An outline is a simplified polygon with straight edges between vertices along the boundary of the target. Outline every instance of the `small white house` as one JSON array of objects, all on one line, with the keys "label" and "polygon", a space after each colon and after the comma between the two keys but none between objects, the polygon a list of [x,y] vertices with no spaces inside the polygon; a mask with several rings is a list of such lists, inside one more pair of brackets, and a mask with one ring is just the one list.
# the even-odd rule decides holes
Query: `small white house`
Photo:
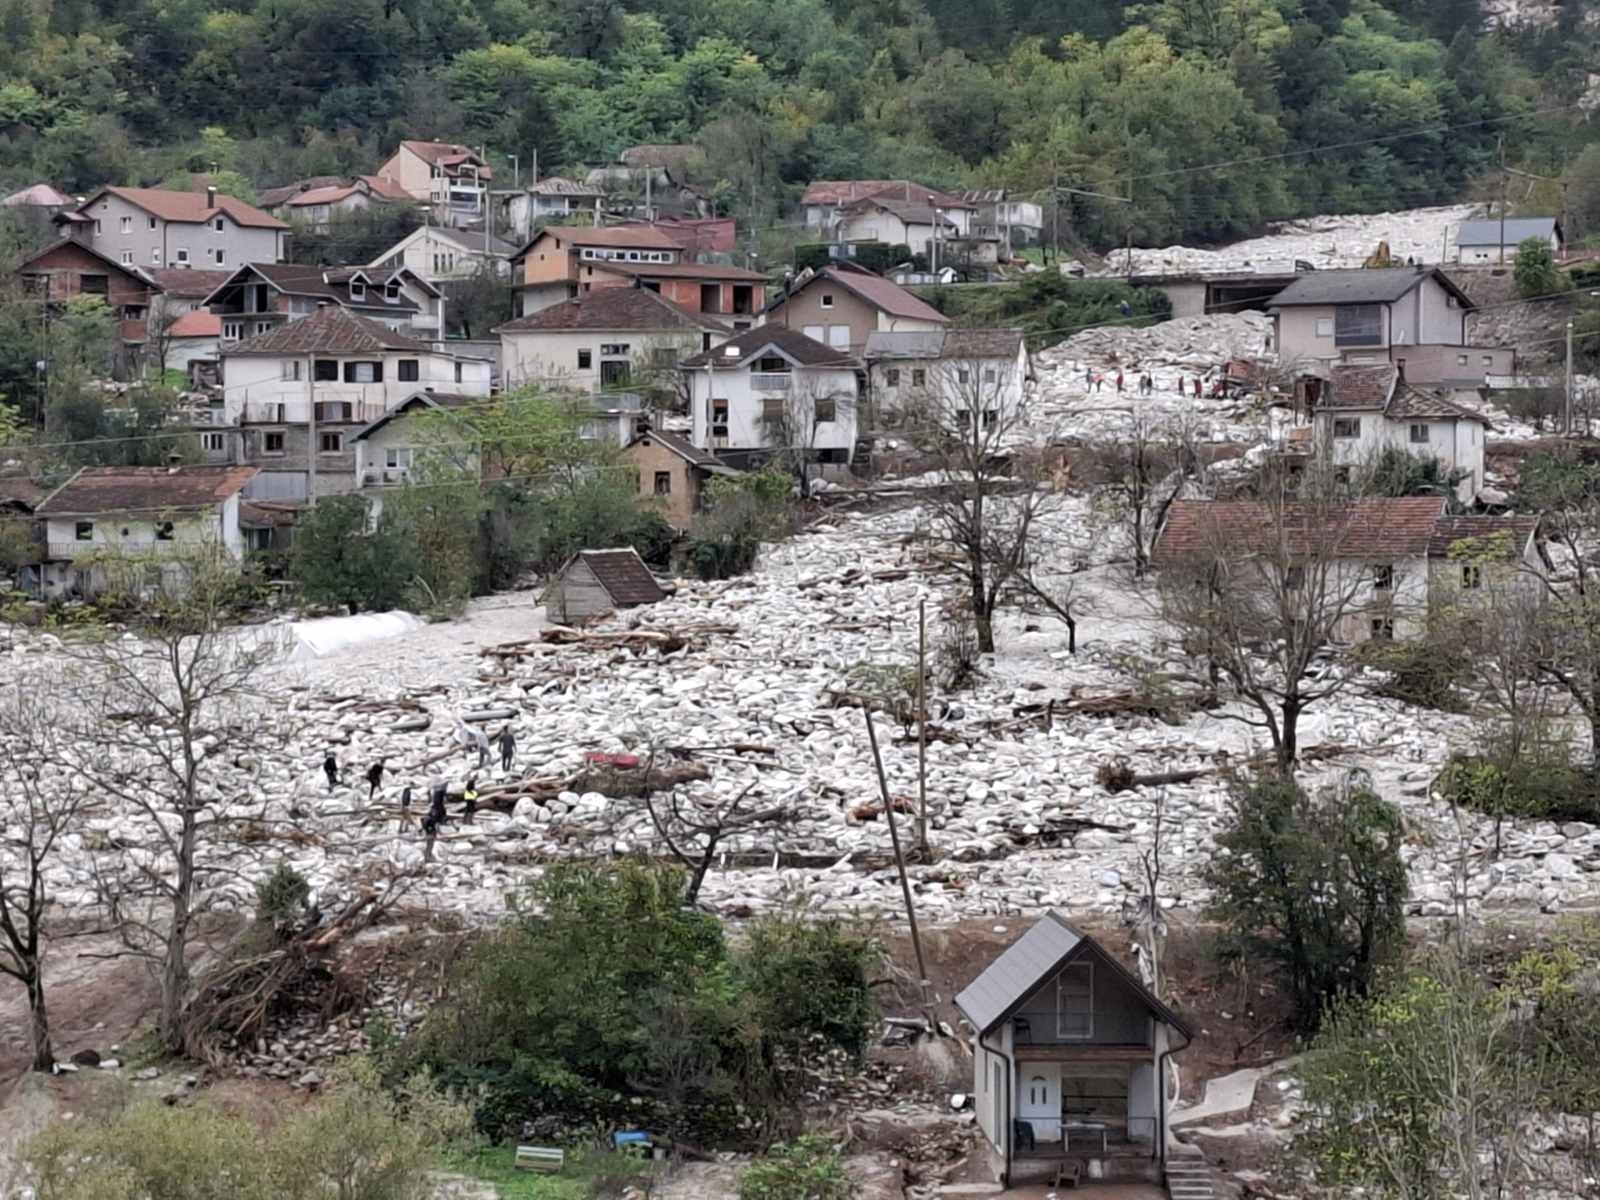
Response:
[{"label": "small white house", "polygon": [[1531,236],[1547,244],[1553,257],[1559,258],[1564,250],[1564,234],[1556,217],[1519,218],[1470,220],[1462,223],[1457,232],[1454,260],[1463,264],[1510,264],[1515,262],[1520,244]]},{"label": "small white house", "polygon": [[216,552],[236,562],[245,552],[239,521],[241,494],[258,469],[251,466],[181,466],[173,467],[94,467],[82,469],[38,504],[34,515],[44,526],[44,556],[37,579],[42,593],[51,596],[71,594],[87,597],[113,586],[145,592],[182,586],[185,569],[181,558]]},{"label": "small white house", "polygon": [[814,462],[843,465],[851,460],[857,437],[861,362],[846,350],[831,347],[786,327],[770,325],[754,328],[683,362],[681,367],[690,399],[693,445],[730,457],[728,451],[786,449],[804,451]]},{"label": "small white house", "polygon": [[516,253],[517,247],[497,237],[451,227],[425,226],[415,230],[375,259],[369,266],[374,269],[387,270],[404,266],[431,283],[467,280],[489,272],[499,279],[510,278],[510,256]]},{"label": "small white house", "polygon": [[1484,450],[1487,432],[1492,428],[1487,418],[1480,412],[1441,393],[1411,387],[1396,366],[1383,364],[1369,367],[1334,367],[1313,413],[1313,446],[1320,459],[1339,473],[1350,474],[1374,464],[1387,448],[1399,449],[1414,457],[1437,459],[1444,470],[1465,472],[1455,492],[1458,502],[1470,504],[1485,482]]},{"label": "small white house", "polygon": [[875,421],[892,422],[909,409],[928,408],[960,425],[976,420],[986,429],[998,423],[1007,428],[1014,423],[1023,403],[1025,384],[1032,378],[1031,364],[1021,329],[938,329],[924,332],[873,332],[867,339],[866,349],[871,407]]}]

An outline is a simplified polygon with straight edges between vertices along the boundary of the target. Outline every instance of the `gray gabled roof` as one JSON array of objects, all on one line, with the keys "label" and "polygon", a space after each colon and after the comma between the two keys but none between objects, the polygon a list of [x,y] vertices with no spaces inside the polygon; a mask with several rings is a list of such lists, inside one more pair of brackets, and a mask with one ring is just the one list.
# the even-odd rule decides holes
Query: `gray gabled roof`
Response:
[{"label": "gray gabled roof", "polygon": [[873,331],[869,333],[865,346],[864,355],[869,359],[936,359],[940,356],[944,341],[944,330],[924,331]]},{"label": "gray gabled roof", "polygon": [[1439,270],[1414,267],[1319,270],[1302,275],[1270,301],[1268,308],[1322,305],[1396,302],[1427,278],[1434,278],[1465,310],[1474,307],[1471,301],[1449,277]]},{"label": "gray gabled roof", "polygon": [[1456,239],[1457,246],[1485,246],[1516,245],[1529,236],[1547,240],[1559,230],[1556,217],[1527,217],[1505,219],[1502,239],[1502,222],[1498,219],[1464,221],[1460,226]]},{"label": "gray gabled roof", "polygon": [[955,1003],[982,1036],[1016,1011],[1026,998],[1070,961],[1090,952],[1110,966],[1159,1018],[1192,1039],[1192,1033],[1187,1024],[1095,940],[1073,928],[1058,912],[1050,910],[999,956],[978,977],[955,997]]}]

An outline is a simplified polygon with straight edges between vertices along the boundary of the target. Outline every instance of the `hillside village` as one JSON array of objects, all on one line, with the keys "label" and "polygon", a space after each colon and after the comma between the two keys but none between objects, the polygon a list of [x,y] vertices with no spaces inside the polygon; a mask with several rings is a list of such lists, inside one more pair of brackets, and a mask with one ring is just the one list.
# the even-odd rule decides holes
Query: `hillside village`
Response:
[{"label": "hillside village", "polygon": [[[1597,1197],[1600,679],[1594,555],[1600,534],[1600,182],[1530,155],[1474,178],[1350,195],[1362,211],[1320,214],[1273,183],[1257,210],[1218,215],[1247,143],[1196,166],[1192,211],[1117,219],[1133,178],[1001,168],[913,171],[878,142],[886,179],[794,177],[764,211],[759,148],[733,189],[727,121],[597,156],[542,97],[581,95],[552,65],[550,34],[450,66],[477,79],[537,53],[543,84],[516,100],[566,132],[560,153],[398,135],[258,168],[209,125],[203,167],[22,177],[0,208],[11,255],[0,294],[0,1196],[771,1199],[1477,1197]],[[1028,74],[1130,49],[1064,35],[1075,51],[1005,68]],[[620,16],[627,55],[666,27]],[[1498,22],[1572,31],[1507,5]]]}]

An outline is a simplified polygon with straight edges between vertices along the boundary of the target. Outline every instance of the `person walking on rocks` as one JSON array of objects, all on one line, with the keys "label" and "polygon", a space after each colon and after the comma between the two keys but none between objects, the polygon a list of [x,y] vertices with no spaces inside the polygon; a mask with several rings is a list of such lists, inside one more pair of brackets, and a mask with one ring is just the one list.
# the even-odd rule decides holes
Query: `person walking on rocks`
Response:
[{"label": "person walking on rocks", "polygon": [[434,776],[430,785],[430,805],[428,813],[421,822],[421,829],[425,836],[424,862],[432,862],[434,846],[438,831],[445,819],[446,785],[440,777]]},{"label": "person walking on rocks", "polygon": [[479,754],[478,769],[483,769],[488,763],[490,756],[490,743],[486,734],[480,729],[468,726],[464,720],[456,718],[455,741],[465,749],[477,747]]},{"label": "person walking on rocks", "polygon": [[1202,397],[1202,381],[1200,376],[1196,376],[1193,381],[1193,396],[1197,399]]},{"label": "person walking on rocks", "polygon": [[1116,375],[1115,381],[1116,391],[1120,395],[1124,392],[1124,373],[1119,369]]},{"label": "person walking on rocks", "polygon": [[322,766],[327,779],[329,792],[333,791],[339,786],[338,771],[338,761],[333,751],[329,750],[324,758]]},{"label": "person walking on rocks", "polygon": [[400,798],[400,818],[401,828],[405,827],[409,820],[413,789],[408,783],[403,789]]},{"label": "person walking on rocks", "polygon": [[369,786],[369,804],[375,797],[376,792],[381,785],[382,777],[384,773],[384,761],[381,757],[373,763],[368,769],[365,776]]},{"label": "person walking on rocks", "polygon": [[501,730],[496,741],[500,753],[502,772],[509,774],[515,751],[515,738],[509,721]]},{"label": "person walking on rocks", "polygon": [[464,788],[464,807],[463,812],[464,820],[470,822],[477,811],[478,792],[476,787],[477,775],[469,776]]}]

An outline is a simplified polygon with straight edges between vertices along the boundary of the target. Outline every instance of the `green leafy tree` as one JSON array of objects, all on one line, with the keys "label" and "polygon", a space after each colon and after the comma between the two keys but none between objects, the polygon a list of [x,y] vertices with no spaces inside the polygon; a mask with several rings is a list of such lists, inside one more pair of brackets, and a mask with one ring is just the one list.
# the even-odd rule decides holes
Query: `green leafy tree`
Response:
[{"label": "green leafy tree", "polygon": [[403,583],[408,606],[422,611],[457,614],[477,588],[482,574],[479,563],[481,498],[478,483],[471,479],[444,479],[425,475],[420,486],[395,489],[386,494],[374,537],[382,547],[402,545],[408,547],[412,576]]},{"label": "green leafy tree", "polygon": [[1215,894],[1211,914],[1226,925],[1237,948],[1254,959],[1275,964],[1293,1000],[1295,1023],[1303,1030],[1315,1029],[1327,1006],[1346,996],[1369,994],[1383,968],[1395,960],[1404,947],[1404,903],[1408,893],[1406,871],[1399,853],[1404,830],[1398,810],[1377,796],[1365,778],[1353,775],[1340,786],[1309,792],[1288,778],[1263,776],[1234,783],[1227,825],[1217,836],[1219,853],[1204,873]]},{"label": "green leafy tree", "polygon": [[289,568],[290,577],[300,584],[306,599],[316,604],[347,605],[352,612],[383,610],[402,606],[415,571],[415,546],[392,525],[369,533],[366,502],[358,496],[325,497],[304,515],[297,527]]},{"label": "green leafy tree", "polygon": [[1523,298],[1539,297],[1572,290],[1572,281],[1555,263],[1549,242],[1537,237],[1528,237],[1519,244],[1513,273],[1518,292]]}]

